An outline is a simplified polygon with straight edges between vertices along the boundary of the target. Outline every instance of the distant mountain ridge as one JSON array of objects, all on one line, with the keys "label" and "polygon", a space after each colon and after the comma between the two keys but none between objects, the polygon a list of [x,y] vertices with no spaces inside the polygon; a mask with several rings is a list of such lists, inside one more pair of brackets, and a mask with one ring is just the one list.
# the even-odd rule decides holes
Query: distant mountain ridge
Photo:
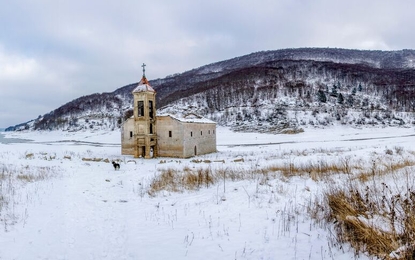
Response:
[{"label": "distant mountain ridge", "polygon": [[[210,64],[161,79],[151,80],[150,83],[157,92],[157,105],[160,111],[175,113],[195,112],[216,121],[220,124],[230,126],[237,130],[251,131],[280,132],[290,129],[298,129],[303,125],[323,126],[337,123],[356,125],[410,125],[414,122],[412,115],[415,110],[415,50],[385,51],[375,51],[321,48],[300,48],[258,52]],[[113,130],[119,128],[125,118],[131,115],[132,101],[131,92],[137,83],[133,83],[120,88],[110,93],[93,94],[76,99],[30,122],[11,127],[6,130],[38,130],[59,129],[73,131],[85,129],[106,129]]]}]

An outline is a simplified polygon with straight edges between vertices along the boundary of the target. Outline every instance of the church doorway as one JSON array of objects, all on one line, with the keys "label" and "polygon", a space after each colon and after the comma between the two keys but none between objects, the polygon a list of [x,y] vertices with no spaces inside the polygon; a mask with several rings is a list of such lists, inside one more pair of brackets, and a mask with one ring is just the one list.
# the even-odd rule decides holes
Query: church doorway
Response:
[{"label": "church doorway", "polygon": [[195,145],[194,150],[194,155],[197,155],[197,147]]}]

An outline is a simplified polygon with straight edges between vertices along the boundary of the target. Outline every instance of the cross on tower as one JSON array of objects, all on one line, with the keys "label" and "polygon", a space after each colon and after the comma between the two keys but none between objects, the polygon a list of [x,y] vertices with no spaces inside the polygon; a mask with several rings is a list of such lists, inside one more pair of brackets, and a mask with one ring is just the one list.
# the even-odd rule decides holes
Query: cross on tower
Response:
[{"label": "cross on tower", "polygon": [[143,77],[145,77],[145,68],[146,64],[144,62],[141,67],[143,68]]}]

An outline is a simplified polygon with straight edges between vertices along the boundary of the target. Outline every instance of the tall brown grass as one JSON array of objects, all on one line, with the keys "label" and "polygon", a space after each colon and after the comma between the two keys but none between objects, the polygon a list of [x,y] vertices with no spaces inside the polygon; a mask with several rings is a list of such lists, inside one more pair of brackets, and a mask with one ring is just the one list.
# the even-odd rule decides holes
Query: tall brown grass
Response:
[{"label": "tall brown grass", "polygon": [[415,161],[408,159],[396,162],[378,158],[375,160],[384,162],[379,166],[374,164],[366,163],[356,160],[352,160],[351,157],[340,157],[333,161],[322,159],[315,161],[310,160],[306,162],[301,161],[289,160],[283,162],[266,165],[249,165],[248,163],[239,167],[218,168],[214,169],[209,166],[206,168],[201,167],[196,169],[188,166],[183,166],[182,170],[169,168],[161,170],[160,174],[153,178],[150,185],[149,194],[154,195],[161,190],[165,190],[175,192],[181,192],[184,190],[193,190],[208,186],[222,180],[229,180],[233,181],[259,179],[261,185],[272,179],[282,177],[286,179],[297,176],[309,177],[315,181],[326,180],[335,174],[343,174],[353,176],[361,181],[369,181],[375,174],[384,175],[392,171],[397,171],[406,167],[415,165]]},{"label": "tall brown grass", "polygon": [[175,192],[180,192],[184,190],[194,190],[199,188],[202,186],[208,187],[215,182],[216,174],[214,175],[209,168],[206,169],[200,168],[196,170],[186,167],[183,171],[175,170],[170,168],[162,170],[161,174],[157,176],[152,180],[148,193],[153,196],[159,191],[164,190]]},{"label": "tall brown grass", "polygon": [[[335,181],[325,182],[343,176],[348,186],[342,187],[329,187],[321,199],[314,204],[310,203],[309,212],[319,225],[334,223],[337,240],[341,243],[347,242],[358,252],[364,252],[372,256],[382,259],[415,259],[415,181],[411,181],[411,172],[415,164],[415,160],[409,156],[415,155],[409,152],[405,156],[401,148],[394,148],[393,152],[387,151],[383,154],[374,153],[369,160],[349,156],[341,157],[329,157],[316,160],[295,160],[297,157],[289,157],[278,162],[263,165],[245,160],[236,166],[227,166],[227,168],[215,168],[210,166],[195,168],[184,166],[181,170],[168,168],[163,170],[151,182],[148,192],[152,197],[162,190],[181,192],[185,190],[195,190],[213,185],[221,181],[256,180],[256,185],[264,185],[269,181],[277,178],[286,179],[296,176],[311,178],[316,181],[326,181],[323,183],[335,183]],[[397,176],[394,183],[402,183],[400,179],[405,172],[408,185],[405,189],[392,189],[385,184],[378,181],[380,177],[391,176]]]},{"label": "tall brown grass", "polygon": [[324,209],[327,213],[325,217],[328,222],[335,223],[335,228],[339,242],[348,242],[358,252],[364,252],[381,259],[414,259],[415,253],[415,186],[409,184],[406,188],[392,189],[386,184],[375,182],[369,187],[363,183],[358,179],[354,182],[350,182],[348,187],[332,187],[324,194],[326,201],[326,205]]},{"label": "tall brown grass", "polygon": [[[376,155],[368,162],[357,165],[352,164],[351,169],[354,174],[350,176],[347,187],[330,187],[324,194],[324,202],[317,202],[310,212],[315,219],[322,217],[316,212],[326,212],[325,221],[334,224],[338,241],[342,243],[347,242],[358,252],[363,252],[380,259],[415,259],[415,183],[412,179],[415,162],[413,158],[403,156],[403,149],[395,146],[394,151],[388,148],[383,155]],[[391,181],[389,185],[379,180],[385,177]],[[415,155],[412,151],[407,153],[411,155]]]}]

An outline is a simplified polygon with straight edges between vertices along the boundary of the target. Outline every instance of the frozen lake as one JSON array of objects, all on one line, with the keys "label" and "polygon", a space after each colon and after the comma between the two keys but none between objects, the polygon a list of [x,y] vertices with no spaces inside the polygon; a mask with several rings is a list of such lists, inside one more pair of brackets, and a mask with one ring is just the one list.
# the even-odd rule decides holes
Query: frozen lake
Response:
[{"label": "frozen lake", "polygon": [[5,132],[1,133],[0,131],[0,143],[2,144],[19,143],[29,142],[32,141],[28,139],[12,138],[5,138],[4,133]]}]

